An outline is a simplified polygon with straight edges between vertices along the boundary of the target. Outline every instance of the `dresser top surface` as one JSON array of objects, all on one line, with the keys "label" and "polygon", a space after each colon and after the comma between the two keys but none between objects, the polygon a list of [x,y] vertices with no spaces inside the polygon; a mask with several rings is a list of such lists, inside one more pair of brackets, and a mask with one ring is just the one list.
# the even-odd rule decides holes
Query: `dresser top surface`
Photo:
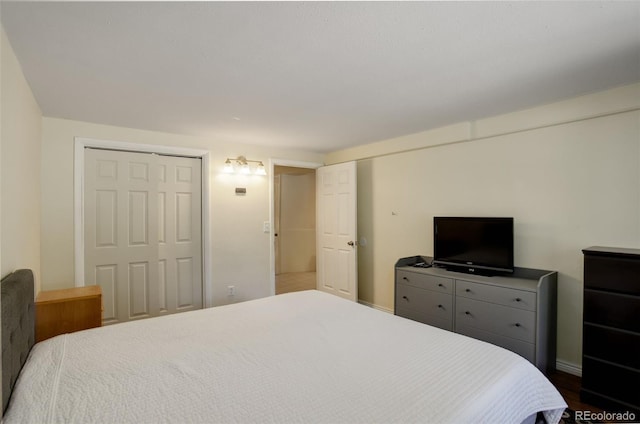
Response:
[{"label": "dresser top surface", "polygon": [[640,257],[640,249],[636,248],[607,247],[601,246],[593,246],[582,250],[584,254],[590,254],[598,255],[619,256],[636,256]]},{"label": "dresser top surface", "polygon": [[101,295],[101,287],[98,285],[89,286],[47,291],[42,291],[37,295],[36,304],[56,303],[64,301],[81,299],[86,298],[96,297]]}]

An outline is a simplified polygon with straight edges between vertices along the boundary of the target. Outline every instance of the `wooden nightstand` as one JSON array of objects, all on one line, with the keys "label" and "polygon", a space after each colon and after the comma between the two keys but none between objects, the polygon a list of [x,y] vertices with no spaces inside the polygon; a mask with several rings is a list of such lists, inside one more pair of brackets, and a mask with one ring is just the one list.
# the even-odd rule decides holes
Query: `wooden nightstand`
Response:
[{"label": "wooden nightstand", "polygon": [[35,321],[35,340],[39,342],[58,335],[101,326],[102,322],[102,298],[100,286],[96,285],[66,289],[40,292],[35,301],[36,312]]}]

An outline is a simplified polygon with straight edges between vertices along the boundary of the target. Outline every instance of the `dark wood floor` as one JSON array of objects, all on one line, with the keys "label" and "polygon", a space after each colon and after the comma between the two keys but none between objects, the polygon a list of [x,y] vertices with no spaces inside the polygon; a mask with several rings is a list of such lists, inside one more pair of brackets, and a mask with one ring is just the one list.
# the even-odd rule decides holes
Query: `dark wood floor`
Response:
[{"label": "dark wood floor", "polygon": [[574,410],[587,410],[595,412],[602,412],[602,409],[593,406],[580,401],[580,396],[581,378],[561,371],[555,371],[547,375],[547,376],[564,398],[569,407]]}]

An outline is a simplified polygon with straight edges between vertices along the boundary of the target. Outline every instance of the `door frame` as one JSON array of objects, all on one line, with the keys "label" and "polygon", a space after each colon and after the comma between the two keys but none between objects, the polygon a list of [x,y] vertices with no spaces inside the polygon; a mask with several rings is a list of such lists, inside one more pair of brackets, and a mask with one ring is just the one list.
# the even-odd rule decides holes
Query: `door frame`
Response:
[{"label": "door frame", "polygon": [[[284,166],[311,169],[316,169],[325,165],[322,163],[298,161],[284,159],[270,158],[269,161],[269,201],[270,207],[269,212],[270,232],[269,230],[270,250],[270,295],[272,296],[276,294],[275,263],[275,239],[273,230],[275,227],[275,209],[274,172],[275,166]],[[316,214],[316,223],[318,218]]]},{"label": "door frame", "polygon": [[213,284],[211,272],[212,267],[211,248],[210,225],[211,220],[209,202],[209,176],[210,154],[208,150],[127,142],[108,140],[95,139],[83,137],[74,137],[74,229],[75,287],[84,287],[84,153],[86,147],[133,152],[151,153],[198,158],[202,160],[201,176],[202,180],[201,190],[202,200],[201,218],[202,222],[202,284],[203,308],[213,307]]}]

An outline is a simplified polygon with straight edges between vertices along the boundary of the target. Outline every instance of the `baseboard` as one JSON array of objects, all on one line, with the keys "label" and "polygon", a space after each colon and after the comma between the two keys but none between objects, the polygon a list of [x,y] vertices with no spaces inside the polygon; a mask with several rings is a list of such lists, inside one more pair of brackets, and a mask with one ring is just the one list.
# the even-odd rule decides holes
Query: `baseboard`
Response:
[{"label": "baseboard", "polygon": [[582,377],[582,369],[579,365],[567,362],[560,360],[556,360],[556,369],[559,371],[565,372],[579,377]]},{"label": "baseboard", "polygon": [[394,312],[393,310],[376,305],[369,302],[364,301],[359,299],[358,302],[359,303],[372,308],[388,313],[393,314]]}]

